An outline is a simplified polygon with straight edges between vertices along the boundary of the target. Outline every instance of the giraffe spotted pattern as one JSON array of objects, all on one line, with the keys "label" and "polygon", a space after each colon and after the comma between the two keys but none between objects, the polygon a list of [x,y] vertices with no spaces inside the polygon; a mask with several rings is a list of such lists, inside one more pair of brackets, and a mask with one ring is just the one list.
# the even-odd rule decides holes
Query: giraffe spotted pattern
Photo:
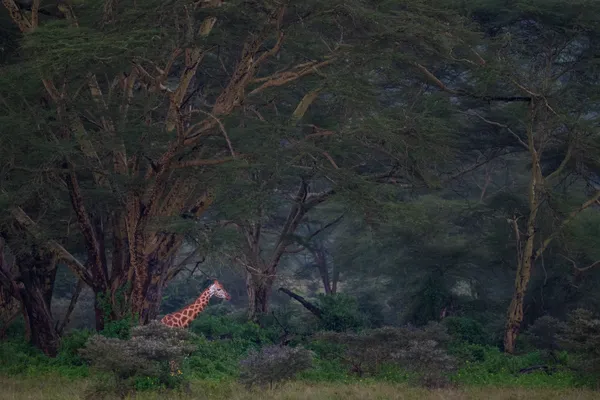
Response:
[{"label": "giraffe spotted pattern", "polygon": [[[229,300],[230,296],[219,282],[215,280],[207,289],[203,291],[196,301],[180,310],[166,315],[160,321],[163,325],[176,328],[188,328],[191,323],[207,306],[211,297],[213,296]],[[175,361],[170,361],[171,375],[174,375],[177,370],[177,365]]]}]

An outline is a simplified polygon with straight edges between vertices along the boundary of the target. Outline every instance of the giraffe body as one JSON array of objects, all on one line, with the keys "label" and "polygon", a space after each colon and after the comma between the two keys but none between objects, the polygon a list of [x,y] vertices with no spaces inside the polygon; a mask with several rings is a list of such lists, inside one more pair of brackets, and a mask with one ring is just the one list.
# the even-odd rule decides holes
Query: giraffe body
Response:
[{"label": "giraffe body", "polygon": [[230,299],[230,295],[226,292],[221,284],[216,280],[206,289],[202,293],[195,302],[173,313],[165,315],[160,322],[165,325],[171,327],[187,328],[190,324],[207,306],[211,297],[214,296],[228,300]]},{"label": "giraffe body", "polygon": [[[214,296],[228,300],[230,299],[230,295],[226,292],[221,284],[216,280],[206,289],[202,293],[195,302],[187,306],[176,312],[165,315],[160,321],[163,325],[175,328],[187,328],[191,323],[207,306],[211,297]],[[172,376],[175,375],[175,371],[179,369],[176,362],[172,360],[169,363]]]}]

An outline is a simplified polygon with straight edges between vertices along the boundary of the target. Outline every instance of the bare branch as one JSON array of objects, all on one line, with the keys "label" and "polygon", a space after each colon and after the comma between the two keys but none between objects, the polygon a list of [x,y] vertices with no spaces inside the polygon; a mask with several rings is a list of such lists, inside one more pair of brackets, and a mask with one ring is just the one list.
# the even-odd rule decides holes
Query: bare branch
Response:
[{"label": "bare branch", "polygon": [[511,128],[504,124],[489,120],[474,111],[469,111],[471,112],[460,112],[467,115],[477,116],[475,117],[477,117],[483,121],[491,125],[497,126],[505,129],[515,137],[521,146],[522,145],[525,149],[529,150],[529,146],[519,137],[519,135],[514,132]]},{"label": "bare branch", "polygon": [[292,68],[292,70],[279,73],[263,78],[259,78],[254,82],[264,81],[264,83],[250,92],[248,96],[257,94],[270,87],[274,87],[281,86],[307,75],[317,72],[318,68],[324,67],[333,63],[337,60],[334,56],[332,58],[319,62],[312,62],[307,64],[302,64],[304,67],[298,66]]},{"label": "bare branch", "polygon": [[24,16],[16,2],[13,0],[2,0],[2,3],[6,8],[13,22],[17,25],[21,32],[25,33],[31,31],[33,28],[32,23],[28,20],[26,16]]},{"label": "bare branch", "polygon": [[572,263],[573,269],[579,273],[582,273],[587,271],[599,265],[600,265],[600,260],[598,260],[587,266],[582,268],[579,268],[574,260],[565,256],[561,254],[559,254],[559,255],[567,260]]},{"label": "bare branch", "polygon": [[325,151],[321,153],[328,159],[328,160],[335,169],[339,169],[339,167],[333,159],[329,154],[329,153]]},{"label": "bare branch", "polygon": [[[204,114],[212,118],[213,118],[220,128],[221,131],[226,141],[230,151],[232,158],[236,158],[236,155],[232,145],[232,143],[223,124],[219,118],[208,112],[201,110],[194,110],[196,111]],[[187,131],[185,137],[187,137]]]},{"label": "bare branch", "polygon": [[[55,253],[71,270],[77,277],[81,279],[90,286],[93,286],[93,280],[89,272],[84,265],[80,263],[77,259],[60,244],[53,240],[49,240],[44,243],[46,247]],[[42,240],[42,236],[37,225],[19,206],[11,210],[11,213],[17,222],[29,233],[38,240]]]},{"label": "bare branch", "polygon": [[84,282],[80,279],[79,279],[76,286],[75,290],[71,298],[69,305],[62,322],[59,324],[57,320],[57,332],[59,336],[61,336],[66,326],[70,321],[70,317],[73,311],[78,300],[80,294],[83,288]]},{"label": "bare branch", "polygon": [[461,90],[454,90],[450,88],[446,85],[424,66],[418,63],[414,63],[415,67],[416,67],[431,81],[442,90],[453,95],[460,96],[466,96],[478,99],[485,101],[493,101],[516,102],[531,102],[532,97],[515,96],[481,96]]},{"label": "bare branch", "polygon": [[336,224],[342,220],[345,214],[341,214],[340,216],[326,224],[311,234],[308,238],[309,240],[313,238],[330,227]]},{"label": "bare branch", "polygon": [[236,160],[239,157],[243,157],[243,155],[239,155],[236,157],[226,157],[218,159],[200,159],[184,161],[177,163],[171,165],[171,168],[182,168],[191,167],[204,166],[217,165]]}]

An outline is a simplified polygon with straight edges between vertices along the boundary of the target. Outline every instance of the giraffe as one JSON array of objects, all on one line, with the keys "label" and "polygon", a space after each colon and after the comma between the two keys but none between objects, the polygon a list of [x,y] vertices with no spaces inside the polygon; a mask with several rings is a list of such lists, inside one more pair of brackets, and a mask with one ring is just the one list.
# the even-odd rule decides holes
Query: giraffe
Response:
[{"label": "giraffe", "polygon": [[[207,306],[211,297],[215,296],[226,300],[230,300],[231,296],[226,292],[221,283],[215,280],[208,288],[203,291],[196,301],[177,311],[166,315],[160,320],[160,323],[169,327],[188,328],[191,323]],[[174,375],[177,368],[176,361],[170,361],[171,375]]]}]

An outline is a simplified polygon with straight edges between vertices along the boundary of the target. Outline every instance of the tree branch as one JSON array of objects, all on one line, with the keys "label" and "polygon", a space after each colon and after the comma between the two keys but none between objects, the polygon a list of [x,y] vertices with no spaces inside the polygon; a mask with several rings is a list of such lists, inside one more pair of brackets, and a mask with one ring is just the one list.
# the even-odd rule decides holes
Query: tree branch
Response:
[{"label": "tree branch", "polygon": [[491,125],[506,129],[512,136],[516,138],[520,145],[524,147],[525,149],[529,150],[529,148],[528,144],[523,141],[511,128],[504,124],[489,120],[474,111],[470,111],[472,112],[462,112],[463,114],[475,116],[482,120],[483,121]]},{"label": "tree branch", "polygon": [[486,101],[520,102],[531,102],[532,97],[520,96],[481,96],[462,90],[454,90],[450,88],[446,85],[424,66],[418,63],[414,63],[414,66],[418,68],[426,77],[442,90],[453,95],[470,97]]},{"label": "tree branch", "polygon": [[251,91],[247,96],[251,96],[259,93],[270,87],[274,87],[281,86],[317,71],[317,69],[331,64],[336,61],[336,57],[331,58],[320,62],[314,62],[302,64],[295,67],[291,70],[277,73],[268,77],[260,78],[256,79],[254,82],[264,81],[264,83]]},{"label": "tree branch", "polygon": [[582,273],[587,271],[599,265],[600,265],[600,260],[598,260],[587,266],[582,268],[577,267],[577,265],[575,261],[561,254],[558,254],[562,257],[571,262],[574,270],[578,273]]},{"label": "tree branch", "polygon": [[238,159],[239,155],[236,157],[226,157],[218,159],[200,159],[184,161],[177,163],[173,164],[169,167],[173,169],[191,167],[203,166],[218,165]]},{"label": "tree branch", "polygon": [[539,257],[546,249],[551,243],[571,221],[580,213],[589,207],[597,202],[600,198],[600,190],[598,190],[593,197],[584,203],[579,207],[571,212],[563,221],[557,229],[546,239],[534,254],[534,260],[537,260]]},{"label": "tree branch", "polygon": [[[76,175],[72,170],[66,175],[66,182],[74,211],[77,217],[79,228],[84,238],[85,244],[88,254],[88,262],[92,262],[97,271],[103,271],[103,263],[100,243],[89,215],[86,208]],[[103,283],[105,288],[108,285],[107,276],[102,274]]]},{"label": "tree branch", "polygon": [[17,25],[21,32],[26,33],[33,29],[32,23],[24,16],[16,2],[13,0],[2,0],[2,3],[6,8],[13,22]]},{"label": "tree branch", "polygon": [[308,301],[301,296],[285,288],[281,287],[278,290],[286,294],[297,301],[319,319],[323,318],[322,317],[322,310],[317,306]]},{"label": "tree branch", "polygon": [[86,267],[82,264],[69,252],[60,244],[53,240],[44,241],[37,225],[20,207],[11,208],[11,214],[20,225],[30,234],[35,238],[43,242],[46,247],[59,257],[71,270],[78,278],[83,280],[88,285],[92,287],[94,286],[92,277]]},{"label": "tree branch", "polygon": [[57,320],[56,330],[59,336],[62,336],[64,329],[69,322],[72,313],[78,300],[80,294],[83,288],[84,282],[80,279],[79,279],[76,286],[75,290],[71,298],[69,305],[62,322],[59,324]]}]

